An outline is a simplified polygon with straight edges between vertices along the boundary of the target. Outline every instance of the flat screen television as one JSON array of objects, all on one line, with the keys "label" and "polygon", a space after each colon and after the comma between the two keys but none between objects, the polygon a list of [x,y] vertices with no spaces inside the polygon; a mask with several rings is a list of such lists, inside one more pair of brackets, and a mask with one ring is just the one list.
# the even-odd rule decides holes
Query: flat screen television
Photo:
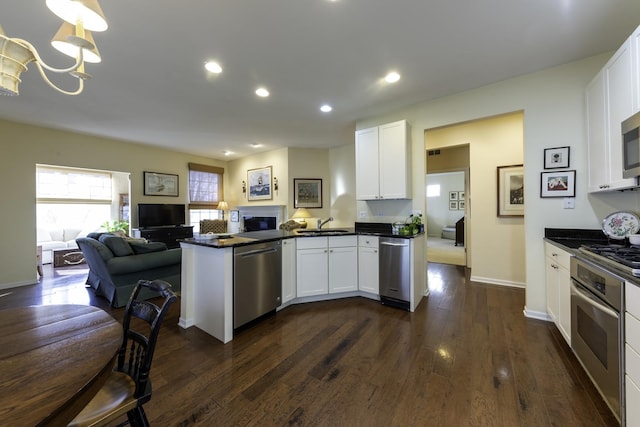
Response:
[{"label": "flat screen television", "polygon": [[138,204],[138,224],[140,228],[178,226],[186,224],[186,210],[184,204]]}]

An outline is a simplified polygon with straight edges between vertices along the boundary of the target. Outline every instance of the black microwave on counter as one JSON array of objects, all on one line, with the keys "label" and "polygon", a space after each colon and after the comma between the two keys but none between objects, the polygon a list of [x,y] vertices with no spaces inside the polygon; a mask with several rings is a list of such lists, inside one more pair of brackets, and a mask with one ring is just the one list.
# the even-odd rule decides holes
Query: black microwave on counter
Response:
[{"label": "black microwave on counter", "polygon": [[623,178],[632,178],[640,176],[640,140],[639,136],[640,126],[640,113],[636,113],[621,123],[623,153]]}]

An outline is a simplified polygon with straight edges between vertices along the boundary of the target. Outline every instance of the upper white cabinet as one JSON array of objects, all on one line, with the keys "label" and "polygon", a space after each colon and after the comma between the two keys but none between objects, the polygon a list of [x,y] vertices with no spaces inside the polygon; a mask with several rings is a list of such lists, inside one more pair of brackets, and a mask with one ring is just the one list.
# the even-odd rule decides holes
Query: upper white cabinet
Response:
[{"label": "upper white cabinet", "polygon": [[631,39],[632,61],[632,81],[633,103],[634,113],[640,112],[640,25],[634,32],[630,38]]},{"label": "upper white cabinet", "polygon": [[622,149],[621,122],[626,119],[634,113],[634,99],[637,95],[632,88],[639,83],[637,72],[634,79],[634,64],[639,60],[633,50],[638,39],[632,36],[621,46],[603,68],[586,88],[586,98],[589,169],[588,178],[589,192],[609,191],[637,187],[636,178],[623,178],[622,161]]},{"label": "upper white cabinet", "polygon": [[361,200],[402,199],[411,198],[411,182],[409,132],[407,122],[403,120],[371,128],[356,131],[356,199]]}]

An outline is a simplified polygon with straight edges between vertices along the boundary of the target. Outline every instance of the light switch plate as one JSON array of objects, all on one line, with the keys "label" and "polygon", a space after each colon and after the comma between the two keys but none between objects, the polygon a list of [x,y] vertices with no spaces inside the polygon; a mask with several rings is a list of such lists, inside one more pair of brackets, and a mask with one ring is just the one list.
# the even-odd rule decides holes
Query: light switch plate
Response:
[{"label": "light switch plate", "polygon": [[366,218],[366,211],[359,211],[359,218],[362,219]]},{"label": "light switch plate", "polygon": [[567,197],[565,198],[564,199],[564,209],[574,209],[575,207],[575,198]]}]

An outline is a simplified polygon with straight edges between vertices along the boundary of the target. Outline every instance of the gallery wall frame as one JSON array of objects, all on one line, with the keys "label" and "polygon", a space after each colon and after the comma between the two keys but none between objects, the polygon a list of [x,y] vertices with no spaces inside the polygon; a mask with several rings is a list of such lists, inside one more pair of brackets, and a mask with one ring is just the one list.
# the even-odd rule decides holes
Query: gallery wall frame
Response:
[{"label": "gallery wall frame", "polygon": [[458,201],[449,201],[449,210],[459,210]]},{"label": "gallery wall frame", "polygon": [[569,145],[564,147],[560,147],[544,149],[544,169],[554,169],[569,168],[570,164],[570,149]]},{"label": "gallery wall frame", "polygon": [[525,205],[524,196],[524,166],[522,164],[518,165],[501,166],[497,167],[497,217],[520,217],[524,216]]},{"label": "gallery wall frame", "polygon": [[261,168],[251,169],[247,171],[248,195],[248,201],[270,200],[273,198],[272,185],[272,167],[270,166]]},{"label": "gallery wall frame", "polygon": [[542,198],[565,197],[575,197],[575,188],[576,170],[567,170],[565,171],[541,172],[541,186],[540,195]]},{"label": "gallery wall frame", "polygon": [[144,196],[166,196],[179,197],[179,176],[176,174],[170,174],[146,171],[143,172],[144,192]]},{"label": "gallery wall frame", "polygon": [[323,205],[322,200],[322,179],[316,178],[294,178],[294,208],[322,208]]},{"label": "gallery wall frame", "polygon": [[457,201],[459,196],[459,192],[455,191],[449,191],[449,201]]}]

